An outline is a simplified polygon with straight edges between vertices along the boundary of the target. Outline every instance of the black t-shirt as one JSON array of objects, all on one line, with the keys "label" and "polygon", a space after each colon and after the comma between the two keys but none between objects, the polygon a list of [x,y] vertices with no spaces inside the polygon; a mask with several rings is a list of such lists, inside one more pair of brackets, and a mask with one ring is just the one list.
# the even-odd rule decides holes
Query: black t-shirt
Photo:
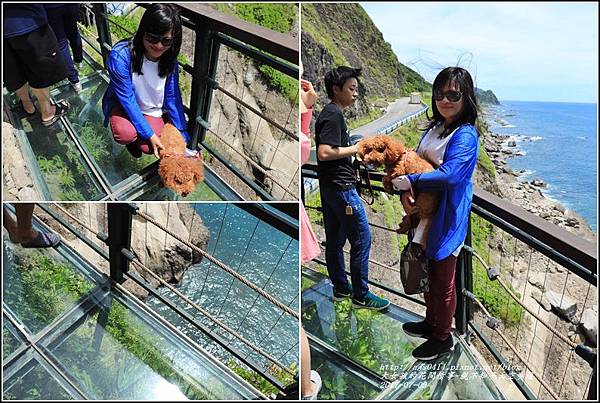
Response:
[{"label": "black t-shirt", "polygon": [[[335,147],[346,147],[351,145],[349,135],[342,111],[335,103],[331,102],[322,110],[317,119],[315,126],[315,139],[317,150],[320,144],[325,144]],[[318,166],[318,174],[320,185],[333,185],[340,188],[348,188],[354,186],[356,181],[355,175],[352,163],[352,156],[339,159],[326,161],[320,161],[317,156]]]}]

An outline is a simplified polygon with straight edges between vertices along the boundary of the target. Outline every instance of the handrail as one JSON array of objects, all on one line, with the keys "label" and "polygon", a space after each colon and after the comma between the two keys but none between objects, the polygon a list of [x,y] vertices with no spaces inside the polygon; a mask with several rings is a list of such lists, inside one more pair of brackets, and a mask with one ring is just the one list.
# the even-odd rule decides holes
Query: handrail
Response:
[{"label": "handrail", "polygon": [[547,246],[588,271],[587,275],[576,273],[585,280],[593,284],[597,284],[597,249],[593,243],[575,235],[566,230],[551,223],[506,200],[492,194],[474,185],[473,190],[473,204],[476,208],[476,214],[480,213],[481,209],[491,212],[498,218],[503,220],[532,237],[544,242]]},{"label": "handrail", "polygon": [[[473,185],[473,203],[472,212],[489,220],[520,239],[529,238],[524,241],[529,244],[533,240],[537,240],[536,250],[541,246],[545,246],[547,254],[551,254],[553,259],[557,259],[564,265],[584,280],[592,284],[597,285],[597,249],[593,243],[547,221],[512,203],[478,187]],[[316,164],[310,163],[303,166],[303,176],[317,178]],[[379,172],[368,172],[362,169],[360,170],[361,177],[368,175],[371,180],[381,181],[386,174]],[[377,186],[372,186],[376,190],[383,190]],[[361,183],[356,186],[362,188]]]}]

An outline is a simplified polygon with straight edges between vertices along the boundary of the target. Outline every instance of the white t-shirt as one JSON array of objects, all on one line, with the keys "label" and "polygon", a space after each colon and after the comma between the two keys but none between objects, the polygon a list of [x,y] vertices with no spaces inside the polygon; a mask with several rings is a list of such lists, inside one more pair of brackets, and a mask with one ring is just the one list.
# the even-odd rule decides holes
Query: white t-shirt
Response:
[{"label": "white t-shirt", "polygon": [[440,139],[439,136],[444,130],[444,126],[442,122],[427,132],[416,151],[417,151],[418,155],[430,162],[435,168],[439,167],[443,162],[443,158],[449,141],[452,137],[455,131],[445,137]]},{"label": "white t-shirt", "polygon": [[149,61],[144,55],[141,75],[135,72],[132,75],[134,90],[137,102],[143,114],[161,118],[165,89],[166,77],[160,77],[158,73],[158,62]]},{"label": "white t-shirt", "polygon": [[[428,161],[437,169],[442,164],[448,143],[456,131],[456,129],[447,136],[443,138],[439,138],[440,133],[442,133],[444,129],[443,123],[442,122],[427,132],[416,151],[420,156]],[[462,243],[451,255],[458,256],[463,245]]]}]

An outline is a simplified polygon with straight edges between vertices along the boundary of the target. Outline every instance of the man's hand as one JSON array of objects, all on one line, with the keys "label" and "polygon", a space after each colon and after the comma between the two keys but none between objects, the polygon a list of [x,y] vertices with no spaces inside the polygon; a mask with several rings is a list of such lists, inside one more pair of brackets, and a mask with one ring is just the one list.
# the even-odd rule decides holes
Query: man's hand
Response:
[{"label": "man's hand", "polygon": [[405,211],[407,215],[411,215],[414,213],[418,212],[418,207],[415,206],[415,201],[410,192],[404,192],[401,196],[401,200],[404,210]]},{"label": "man's hand", "polygon": [[154,154],[157,159],[160,159],[160,151],[164,150],[164,146],[163,146],[159,137],[155,134],[153,134],[150,138],[149,140],[153,148],[153,150]]},{"label": "man's hand", "polygon": [[301,97],[302,101],[308,110],[312,107],[317,99],[317,95],[311,82],[302,79],[300,80],[301,88]]}]

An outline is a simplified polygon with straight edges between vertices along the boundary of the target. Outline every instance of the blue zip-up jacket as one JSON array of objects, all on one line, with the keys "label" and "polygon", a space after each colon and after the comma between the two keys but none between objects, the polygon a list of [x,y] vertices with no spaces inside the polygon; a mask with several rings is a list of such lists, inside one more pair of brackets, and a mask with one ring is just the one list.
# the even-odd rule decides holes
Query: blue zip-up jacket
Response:
[{"label": "blue zip-up jacket", "polygon": [[426,249],[426,256],[436,261],[444,259],[450,255],[464,242],[466,236],[468,221],[472,203],[472,175],[476,165],[478,154],[478,134],[476,128],[470,124],[464,124],[457,129],[449,141],[443,159],[443,163],[435,170],[427,173],[407,175],[413,187],[416,192],[431,191],[438,193],[438,208],[429,230]]},{"label": "blue zip-up jacket", "polygon": [[[108,126],[110,113],[115,105],[120,104],[132,123],[140,137],[147,140],[154,134],[151,127],[145,119],[137,102],[132,81],[131,56],[127,41],[121,41],[114,46],[109,55],[107,62],[107,69],[110,76],[110,82],[102,101],[103,112],[105,117],[104,126]],[[184,136],[186,143],[190,140],[186,128],[186,123],[178,77],[179,68],[176,62],[173,72],[169,74],[165,82],[165,91],[163,105],[163,110],[167,112],[173,124]]]}]

